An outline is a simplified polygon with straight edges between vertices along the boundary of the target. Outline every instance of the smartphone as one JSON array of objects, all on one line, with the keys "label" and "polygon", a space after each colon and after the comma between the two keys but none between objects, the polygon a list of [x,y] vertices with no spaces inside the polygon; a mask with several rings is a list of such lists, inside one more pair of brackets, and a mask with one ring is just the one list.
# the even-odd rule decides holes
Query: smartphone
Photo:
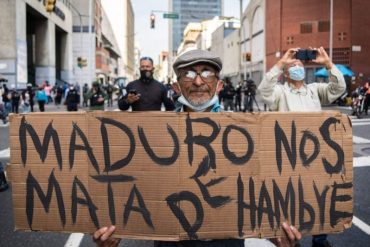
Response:
[{"label": "smartphone", "polygon": [[298,50],[295,55],[295,58],[301,60],[307,61],[316,59],[317,51],[315,50],[305,50],[301,49],[303,50]]},{"label": "smartphone", "polygon": [[131,89],[129,92],[129,94],[132,94],[137,95],[137,90],[135,89]]}]

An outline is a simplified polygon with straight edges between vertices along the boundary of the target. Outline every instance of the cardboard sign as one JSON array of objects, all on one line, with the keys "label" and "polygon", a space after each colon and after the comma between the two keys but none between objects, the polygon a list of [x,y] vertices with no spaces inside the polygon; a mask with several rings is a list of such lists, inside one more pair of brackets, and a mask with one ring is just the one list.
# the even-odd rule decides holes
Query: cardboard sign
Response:
[{"label": "cardboard sign", "polygon": [[69,113],[46,113],[11,116],[10,136],[11,140],[11,174],[15,223],[16,229],[93,233],[96,229],[113,224],[117,226],[116,235],[128,238],[174,240],[191,239],[212,239],[262,237],[281,235],[281,224],[286,220],[305,234],[341,232],[352,224],[352,128],[348,117],[337,112],[306,113],[262,113],[258,114],[228,113],[110,112]]}]

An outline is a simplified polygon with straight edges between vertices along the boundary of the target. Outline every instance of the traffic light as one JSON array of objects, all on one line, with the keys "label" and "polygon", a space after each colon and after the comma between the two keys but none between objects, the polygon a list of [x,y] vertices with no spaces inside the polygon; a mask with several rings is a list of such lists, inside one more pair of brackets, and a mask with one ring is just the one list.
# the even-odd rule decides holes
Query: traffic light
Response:
[{"label": "traffic light", "polygon": [[250,62],[251,60],[251,53],[249,52],[248,51],[245,55],[245,57],[246,61]]},{"label": "traffic light", "polygon": [[77,66],[80,68],[82,68],[82,59],[83,58],[79,57],[77,59]]},{"label": "traffic light", "polygon": [[152,13],[150,16],[150,26],[153,30],[155,27],[155,15]]},{"label": "traffic light", "polygon": [[54,11],[56,2],[56,0],[46,0],[45,3],[45,5],[46,11],[50,13]]},{"label": "traffic light", "polygon": [[78,57],[77,60],[77,66],[80,68],[88,66],[87,65],[87,59],[83,59],[82,57]]}]

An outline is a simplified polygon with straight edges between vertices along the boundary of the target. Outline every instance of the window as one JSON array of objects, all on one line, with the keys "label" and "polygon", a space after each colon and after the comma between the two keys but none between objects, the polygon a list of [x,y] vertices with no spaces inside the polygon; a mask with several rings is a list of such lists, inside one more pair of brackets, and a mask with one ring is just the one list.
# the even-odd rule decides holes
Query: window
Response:
[{"label": "window", "polygon": [[301,32],[302,34],[307,33],[312,33],[312,23],[301,23]]},{"label": "window", "polygon": [[294,43],[294,37],[292,36],[288,36],[287,39],[287,44],[290,45]]},{"label": "window", "polygon": [[318,32],[329,32],[330,28],[330,21],[319,21],[318,24]]}]

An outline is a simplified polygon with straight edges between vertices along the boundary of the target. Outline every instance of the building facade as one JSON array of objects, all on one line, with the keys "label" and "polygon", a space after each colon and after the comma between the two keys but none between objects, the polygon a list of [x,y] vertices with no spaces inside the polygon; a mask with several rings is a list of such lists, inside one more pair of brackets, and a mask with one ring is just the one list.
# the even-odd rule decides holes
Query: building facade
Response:
[{"label": "building facade", "polygon": [[13,85],[18,88],[25,87],[26,83],[41,84],[47,80],[53,85],[59,80],[68,81],[73,77],[72,50],[72,16],[69,1],[65,0],[61,1],[57,1],[55,6],[48,12],[42,0],[14,0],[12,1],[0,1],[0,12],[2,19],[0,23],[0,29],[3,33],[0,38],[0,73],[8,80],[8,84]]},{"label": "building facade", "polygon": [[223,16],[223,0],[200,0],[196,1],[192,0],[173,0],[169,2],[169,10],[172,12],[179,13],[179,19],[174,19],[169,21],[169,51],[175,54],[180,44],[183,40],[183,32],[185,28],[189,22],[201,22],[202,20],[214,18],[212,17],[217,16]]},{"label": "building facade", "polygon": [[[275,1],[266,1],[266,8],[265,12],[266,18],[266,68],[270,69],[289,48],[296,47],[306,48],[323,46],[329,54],[330,24],[330,1],[310,0],[303,0],[299,1],[289,0],[279,0]],[[350,67],[356,75],[362,75],[365,79],[370,77],[370,68],[368,65],[370,54],[369,44],[370,36],[370,32],[366,31],[367,27],[370,22],[370,16],[366,13],[370,6],[370,1],[352,0],[335,0],[333,6],[333,34],[332,59],[335,64],[342,64]],[[307,74],[308,80],[314,80],[314,72],[321,67],[313,63],[308,65]]]},{"label": "building facade", "polygon": [[256,1],[251,1],[243,13],[242,19],[241,38],[241,61],[240,76],[242,80],[249,78],[253,80],[257,83],[261,81],[263,76],[265,72],[265,54],[266,56],[265,45],[266,40],[265,33],[265,18],[273,18],[272,16],[266,17],[264,3],[265,5],[265,0],[254,0]]},{"label": "building facade", "polygon": [[134,13],[132,5],[131,0],[102,0],[102,6],[106,12],[112,26],[113,31],[116,37],[117,42],[121,56],[118,60],[119,68],[118,73],[119,77],[123,77],[130,81],[136,77],[136,67],[135,44],[135,30]]}]

